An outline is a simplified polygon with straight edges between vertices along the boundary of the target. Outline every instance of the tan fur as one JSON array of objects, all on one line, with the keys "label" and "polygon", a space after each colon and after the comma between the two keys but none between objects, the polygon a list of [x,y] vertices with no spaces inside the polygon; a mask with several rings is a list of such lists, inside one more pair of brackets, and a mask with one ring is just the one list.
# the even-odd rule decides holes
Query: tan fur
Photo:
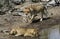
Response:
[{"label": "tan fur", "polygon": [[16,29],[12,29],[10,33],[11,34],[15,34],[15,36],[23,35],[25,33],[26,29],[21,29],[23,28],[17,29],[19,28]]},{"label": "tan fur", "polygon": [[[23,18],[24,22],[28,22],[31,23],[33,21],[36,16],[34,15],[40,14],[40,17],[39,18],[41,22],[43,20],[43,16],[45,8],[46,7],[42,4],[36,3],[35,4],[31,4],[24,6],[20,7],[21,5],[15,7],[22,9],[21,10],[25,13],[21,14],[25,16]],[[35,9],[35,14],[34,12]],[[45,12],[46,12],[46,11],[45,10]],[[32,16],[32,14],[33,14],[33,15]],[[45,15],[46,15],[46,14],[45,13]],[[27,21],[27,20],[28,20],[29,21]]]},{"label": "tan fur", "polygon": [[[38,29],[30,28],[17,28],[19,29],[15,28],[17,29],[12,29],[10,32],[10,34],[13,34],[14,32],[15,36],[20,36],[21,35],[34,37],[34,36],[38,36]],[[15,32],[16,32],[16,33],[15,34]]]},{"label": "tan fur", "polygon": [[[32,19],[34,19],[35,18],[35,15],[36,15],[41,12],[41,17],[40,17],[41,18],[40,21],[42,21],[43,17],[45,6],[41,4],[41,5],[34,5],[34,4],[33,5],[30,5],[26,7],[23,10],[24,13],[26,13],[28,15],[28,13],[32,15],[30,20],[32,21]],[[36,14],[33,13],[33,15],[31,14],[31,12],[36,12]],[[35,11],[33,11],[34,9]],[[30,11],[32,11],[30,12]]]},{"label": "tan fur", "polygon": [[29,8],[25,8],[24,10],[23,8],[23,12],[26,14],[30,13],[30,9]]},{"label": "tan fur", "polygon": [[30,37],[38,36],[38,30],[36,29],[27,29],[27,30],[24,35],[25,36],[32,36]]},{"label": "tan fur", "polygon": [[34,5],[30,5],[25,8],[29,8],[30,9],[31,8],[33,10],[40,11],[38,10],[43,11],[44,7],[44,5],[40,4],[41,5],[36,5],[32,4]]}]

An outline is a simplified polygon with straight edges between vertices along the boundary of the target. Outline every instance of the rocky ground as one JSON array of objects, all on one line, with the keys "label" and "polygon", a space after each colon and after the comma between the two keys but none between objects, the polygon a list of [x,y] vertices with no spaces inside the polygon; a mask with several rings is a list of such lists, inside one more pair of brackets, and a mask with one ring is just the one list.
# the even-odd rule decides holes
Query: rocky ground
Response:
[{"label": "rocky ground", "polygon": [[[12,16],[11,14],[4,14],[4,15],[0,15],[0,31],[2,30],[9,30],[13,26],[17,25],[17,26],[23,26],[23,27],[27,27],[27,28],[39,28],[39,32],[41,32],[42,30],[50,28],[56,25],[59,25],[60,24],[60,6],[53,7],[48,9],[49,14],[48,15],[49,17],[48,19],[45,19],[42,22],[39,22],[39,20],[33,21],[34,22],[26,26],[25,23],[22,23],[22,21],[21,20],[23,19],[20,16]],[[33,37],[33,38],[30,37],[23,37],[23,36],[15,37],[15,36],[9,36],[9,35],[7,35],[0,32],[0,39],[41,39],[39,37],[41,37],[39,36],[39,37]],[[22,25],[22,24],[24,24]],[[23,25],[24,25],[24,26]]]}]

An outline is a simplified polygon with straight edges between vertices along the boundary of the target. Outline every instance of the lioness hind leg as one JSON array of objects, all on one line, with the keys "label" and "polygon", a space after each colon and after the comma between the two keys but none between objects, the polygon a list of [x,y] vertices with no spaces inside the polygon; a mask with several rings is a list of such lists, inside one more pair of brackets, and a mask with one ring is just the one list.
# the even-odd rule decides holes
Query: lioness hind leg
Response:
[{"label": "lioness hind leg", "polygon": [[41,12],[41,16],[40,21],[43,21],[43,12]]},{"label": "lioness hind leg", "polygon": [[45,15],[47,19],[48,10],[47,12],[46,8],[44,11],[44,8],[41,12],[41,17],[40,21],[43,21],[43,15]]},{"label": "lioness hind leg", "polygon": [[19,36],[19,34],[14,35],[17,36]]},{"label": "lioness hind leg", "polygon": [[42,19],[41,17],[40,21],[44,20]]},{"label": "lioness hind leg", "polygon": [[47,19],[49,13],[48,12],[46,8],[45,8],[43,13]]},{"label": "lioness hind leg", "polygon": [[33,37],[35,36],[29,33],[25,33],[24,36],[29,36]]}]

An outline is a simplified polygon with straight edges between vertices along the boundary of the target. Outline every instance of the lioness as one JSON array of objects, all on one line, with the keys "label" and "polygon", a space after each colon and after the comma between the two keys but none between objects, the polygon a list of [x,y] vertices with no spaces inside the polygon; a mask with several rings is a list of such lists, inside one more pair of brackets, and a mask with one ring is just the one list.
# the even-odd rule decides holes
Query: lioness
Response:
[{"label": "lioness", "polygon": [[[31,5],[30,5],[26,7],[21,11],[25,12],[23,13],[27,15],[25,16],[31,21],[36,17],[39,12],[41,16],[40,17],[40,21],[44,20],[43,19],[43,13],[47,18],[47,12],[48,14],[47,10],[43,4],[38,5],[36,4],[37,5],[33,4]],[[30,17],[30,18],[29,19],[29,17]],[[26,18],[25,19],[26,21]]]},{"label": "lioness", "polygon": [[30,28],[25,29],[27,28],[20,28],[18,29],[13,29],[10,31],[10,35],[14,34],[16,36],[21,36],[19,35],[28,36],[32,36],[30,37],[38,36],[38,29]]}]

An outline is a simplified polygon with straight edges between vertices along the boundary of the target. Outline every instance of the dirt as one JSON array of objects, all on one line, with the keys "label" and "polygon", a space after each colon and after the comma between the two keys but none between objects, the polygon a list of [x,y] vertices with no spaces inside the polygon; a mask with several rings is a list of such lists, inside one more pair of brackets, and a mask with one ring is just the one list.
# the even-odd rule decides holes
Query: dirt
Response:
[{"label": "dirt", "polygon": [[[0,31],[3,30],[7,29],[5,30],[9,29],[8,30],[13,26],[18,25],[16,26],[21,26],[29,28],[39,28],[39,32],[41,32],[41,30],[50,28],[56,25],[59,25],[60,23],[60,6],[55,6],[57,7],[50,8],[48,9],[49,15],[48,13],[49,18],[43,18],[45,19],[41,22],[39,22],[39,20],[32,21],[34,22],[32,23],[27,25],[27,27],[24,23],[24,26],[20,24],[23,24],[21,20],[23,19],[19,16],[13,16],[10,14],[0,15]],[[39,39],[40,35],[39,37],[27,37],[21,36],[17,37],[8,35],[6,35],[0,32],[0,39]]]}]

